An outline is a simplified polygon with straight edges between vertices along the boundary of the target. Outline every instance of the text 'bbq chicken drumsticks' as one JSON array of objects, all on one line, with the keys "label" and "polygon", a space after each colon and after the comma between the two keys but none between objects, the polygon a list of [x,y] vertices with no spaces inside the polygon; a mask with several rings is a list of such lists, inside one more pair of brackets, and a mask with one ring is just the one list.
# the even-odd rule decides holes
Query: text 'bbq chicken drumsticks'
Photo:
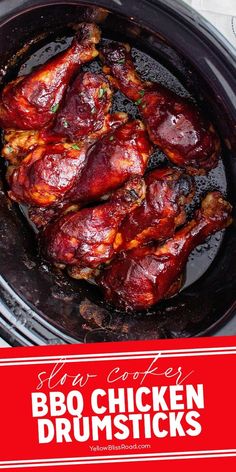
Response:
[{"label": "text 'bbq chicken drumsticks'", "polygon": [[126,250],[139,246],[152,240],[164,240],[171,237],[177,227],[185,223],[186,219],[186,214],[184,206],[192,200],[194,194],[193,179],[182,170],[177,168],[165,167],[166,168],[156,169],[146,174],[145,181],[147,187],[146,196],[141,206],[137,208],[124,219],[116,239],[120,238],[120,243],[121,249]]},{"label": "text 'bbq chicken drumsticks'", "polygon": [[133,177],[120,189],[113,194],[110,201],[93,207],[85,208],[79,211],[74,211],[70,212],[48,225],[42,233],[40,239],[42,251],[45,256],[48,260],[57,264],[67,265],[71,266],[71,276],[78,278],[87,278],[91,277],[95,269],[103,263],[107,262],[114,256],[116,249],[116,236],[119,225],[126,215],[135,208],[140,205],[145,195],[145,185],[144,180],[140,177]]},{"label": "text 'bbq chicken drumsticks'", "polygon": [[147,82],[142,81],[136,71],[131,57],[129,45],[115,42],[110,42],[102,47],[100,56],[105,65],[104,72],[108,74],[113,85],[120,90],[130,99],[134,101],[138,107],[143,120],[147,127],[151,140],[164,151],[170,160],[175,164],[186,168],[190,172],[194,174],[206,173],[217,165],[220,149],[220,141],[218,136],[211,123],[203,116],[201,111],[197,107],[186,100],[178,96],[171,91],[157,83]]},{"label": "text 'bbq chicken drumsticks'", "polygon": [[147,309],[162,299],[173,295],[177,293],[181,287],[181,276],[185,268],[189,254],[198,245],[202,243],[210,235],[228,226],[231,222],[231,205],[225,201],[220,193],[216,191],[208,194],[202,202],[201,209],[196,212],[195,218],[184,227],[176,232],[174,236],[161,246],[154,245],[141,247],[118,255],[104,271],[101,277],[98,281],[103,289],[107,300],[114,304],[126,309]]},{"label": "text 'bbq chicken drumsticks'", "polygon": [[1,93],[0,102],[0,125],[2,128],[25,129],[39,129],[49,124],[55,117],[55,113],[60,105],[66,89],[76,71],[78,71],[81,65],[91,60],[97,56],[96,44],[100,41],[100,30],[96,25],[87,23],[81,23],[75,37],[72,42],[71,46],[28,75],[20,77],[6,85]]},{"label": "text 'bbq chicken drumsticks'", "polygon": [[140,120],[133,120],[119,127],[112,133],[106,135],[96,143],[94,147],[90,149],[83,171],[75,186],[68,195],[69,201],[80,202],[87,202],[94,201],[101,197],[118,188],[133,175],[143,175],[147,167],[148,161],[152,151],[152,146],[150,142],[144,126]]}]

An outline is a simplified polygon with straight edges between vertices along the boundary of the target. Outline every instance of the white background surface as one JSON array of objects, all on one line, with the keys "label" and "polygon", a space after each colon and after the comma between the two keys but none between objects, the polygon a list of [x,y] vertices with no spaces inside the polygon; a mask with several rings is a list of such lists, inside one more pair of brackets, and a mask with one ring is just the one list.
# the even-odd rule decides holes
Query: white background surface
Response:
[{"label": "white background surface", "polygon": [[221,32],[236,48],[236,0],[184,0],[186,3],[194,8],[199,12]]},{"label": "white background surface", "polygon": [[[236,0],[183,0],[188,4],[194,8],[199,12],[221,32],[236,48]],[[227,332],[224,328],[224,334],[232,335],[236,335],[231,328],[231,323],[228,323],[227,328]],[[0,338],[0,347],[7,346],[9,345],[6,342]],[[216,334],[220,335],[220,331]]]}]

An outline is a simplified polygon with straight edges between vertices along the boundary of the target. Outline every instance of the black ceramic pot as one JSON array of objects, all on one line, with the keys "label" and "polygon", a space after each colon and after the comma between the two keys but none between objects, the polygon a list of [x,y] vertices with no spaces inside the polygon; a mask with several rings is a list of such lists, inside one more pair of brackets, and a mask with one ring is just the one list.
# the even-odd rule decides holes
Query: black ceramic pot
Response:
[{"label": "black ceramic pot", "polygon": [[[1,301],[0,334],[12,344],[37,344],[67,342],[91,342],[200,336],[213,333],[221,324],[226,324],[236,311],[236,228],[234,223],[224,234],[213,238],[195,252],[189,260],[185,289],[177,296],[159,304],[147,313],[123,314],[106,305],[99,290],[95,286],[71,280],[64,275],[56,274],[42,262],[38,256],[34,233],[17,206],[9,204],[5,195],[4,164],[1,170],[0,215],[0,288]],[[43,60],[63,45],[62,37],[70,38],[77,23],[81,21],[94,21],[100,24],[105,37],[128,41],[136,48],[135,57],[137,65],[143,74],[167,84],[179,93],[192,96],[212,119],[221,137],[223,149],[221,166],[206,180],[198,181],[199,197],[209,188],[217,187],[223,190],[236,209],[236,105],[235,101],[236,75],[234,51],[228,43],[199,15],[178,0],[130,0],[36,1],[14,1],[2,0],[0,4],[0,71],[2,84],[16,75],[19,70],[27,71],[31,66]],[[131,113],[135,114],[131,104],[121,104]]]}]

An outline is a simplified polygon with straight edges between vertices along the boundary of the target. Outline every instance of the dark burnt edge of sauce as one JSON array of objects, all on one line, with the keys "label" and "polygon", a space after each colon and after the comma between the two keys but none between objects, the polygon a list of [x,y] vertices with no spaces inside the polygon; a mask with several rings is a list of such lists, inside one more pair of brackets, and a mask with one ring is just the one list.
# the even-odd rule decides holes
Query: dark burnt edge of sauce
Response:
[{"label": "dark burnt edge of sauce", "polygon": [[[37,66],[44,63],[56,54],[68,47],[74,34],[73,29],[69,28],[56,32],[51,32],[37,36],[31,43],[21,49],[6,67],[5,73],[1,81],[3,85],[18,76],[30,73]],[[156,81],[169,88],[178,95],[187,98],[191,101],[196,102],[195,98],[188,91],[173,72],[163,64],[165,61],[160,62],[160,58],[153,58],[147,53],[132,45],[132,41],[128,41],[131,43],[133,60],[138,71],[144,79]],[[205,274],[214,261],[220,249],[223,240],[224,230],[208,238],[205,243],[195,248],[190,256],[186,267],[185,282],[181,290],[190,286]],[[188,219],[192,217],[195,207],[199,205],[206,192],[218,189],[225,195],[227,194],[227,182],[223,162],[220,158],[219,165],[206,176],[194,176],[196,192],[192,203],[187,206]],[[45,262],[39,254],[36,238],[37,230],[29,218],[27,205],[11,203],[20,218],[23,222],[27,221],[27,225],[32,233],[32,250],[37,257],[43,270],[50,271],[66,281],[69,276],[64,272],[59,271]],[[113,98],[112,112],[119,111],[126,112],[133,118],[140,118],[137,107],[120,92],[115,91]],[[149,162],[148,170],[167,164],[172,165],[162,152],[156,146]],[[88,71],[101,72],[102,68],[99,60],[96,59],[90,63],[83,66],[81,70]],[[72,280],[75,287],[93,285],[94,292],[100,292],[99,288],[95,286],[94,281],[76,281]],[[0,171],[3,176],[6,171],[6,163],[1,159]],[[111,306],[100,296],[100,306],[105,307]],[[156,308],[152,308],[142,314],[151,315]],[[3,191],[7,192],[7,183],[3,180]],[[169,302],[164,300],[158,303],[158,307]],[[102,39],[102,42],[111,41],[109,36]],[[113,311],[122,315],[121,311],[112,307]],[[99,293],[96,293],[97,297],[99,300]],[[112,37],[113,40],[120,39]]]}]

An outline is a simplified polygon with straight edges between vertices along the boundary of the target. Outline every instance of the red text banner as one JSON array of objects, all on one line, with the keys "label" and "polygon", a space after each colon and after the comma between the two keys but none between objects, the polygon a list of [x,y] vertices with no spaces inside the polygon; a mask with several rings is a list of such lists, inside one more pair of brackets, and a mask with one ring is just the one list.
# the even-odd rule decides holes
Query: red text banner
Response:
[{"label": "red text banner", "polygon": [[194,465],[214,466],[216,461],[223,466],[227,462],[226,471],[236,470],[236,436],[235,432],[236,416],[235,401],[236,397],[235,376],[236,354],[236,337],[219,338],[210,338],[98,344],[17,348],[1,348],[0,353],[1,397],[0,406],[1,423],[0,428],[0,469],[53,471],[58,470],[105,470],[111,467],[115,471],[125,467],[133,470],[139,465],[148,464],[149,470],[155,470],[159,463],[167,470],[174,466],[182,467],[176,470],[184,470],[187,466],[194,470]]}]

